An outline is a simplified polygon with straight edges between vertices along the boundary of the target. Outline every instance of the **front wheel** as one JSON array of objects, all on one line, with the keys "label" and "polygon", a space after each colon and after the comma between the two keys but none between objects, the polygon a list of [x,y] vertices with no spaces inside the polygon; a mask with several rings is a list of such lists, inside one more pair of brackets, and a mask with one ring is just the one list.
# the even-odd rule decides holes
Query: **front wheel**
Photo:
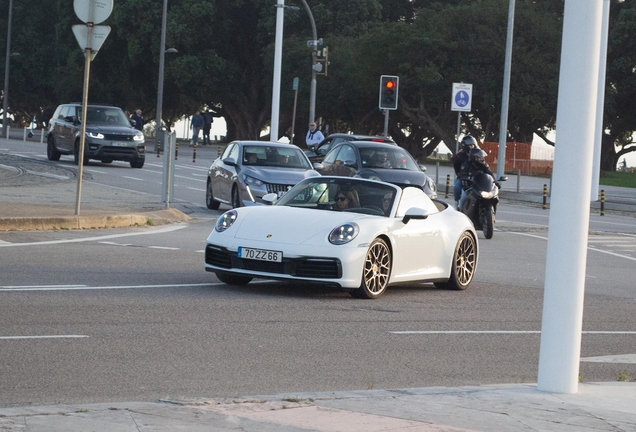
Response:
[{"label": "front wheel", "polygon": [[473,278],[477,263],[477,244],[475,239],[470,232],[466,231],[461,235],[455,249],[451,266],[451,273],[448,282],[438,282],[434,284],[439,288],[458,290],[465,290],[470,284]]},{"label": "front wheel", "polygon": [[386,290],[388,285],[392,264],[391,252],[387,244],[384,240],[377,238],[372,243],[367,252],[362,271],[362,281],[360,287],[352,291],[351,295],[358,298],[373,299],[380,297]]},{"label": "front wheel", "polygon": [[47,140],[47,156],[48,160],[53,161],[58,161],[60,158],[61,154],[56,148],[53,136],[49,135],[48,139]]},{"label": "front wheel", "polygon": [[[74,163],[77,165],[79,165],[79,156],[80,144],[78,141],[75,145],[74,150]],[[83,160],[83,165],[85,165],[88,163],[89,159],[85,154]]]},{"label": "front wheel", "polygon": [[490,239],[493,237],[494,229],[494,221],[495,217],[494,214],[494,210],[492,206],[489,206],[482,209],[482,222],[483,232],[486,239]]},{"label": "front wheel", "polygon": [[232,190],[231,197],[232,208],[238,208],[242,206],[241,203],[240,197],[239,195],[238,186],[235,185]]},{"label": "front wheel", "polygon": [[220,204],[219,202],[214,199],[214,198],[211,181],[208,179],[206,191],[206,204],[207,208],[212,210],[216,210],[219,208]]},{"label": "front wheel", "polygon": [[222,282],[229,285],[245,285],[249,283],[253,279],[252,277],[233,275],[222,273],[218,273],[217,278]]},{"label": "front wheel", "polygon": [[130,164],[131,168],[139,168],[137,169],[143,168],[145,162],[145,158],[143,159],[138,159],[130,161]]}]

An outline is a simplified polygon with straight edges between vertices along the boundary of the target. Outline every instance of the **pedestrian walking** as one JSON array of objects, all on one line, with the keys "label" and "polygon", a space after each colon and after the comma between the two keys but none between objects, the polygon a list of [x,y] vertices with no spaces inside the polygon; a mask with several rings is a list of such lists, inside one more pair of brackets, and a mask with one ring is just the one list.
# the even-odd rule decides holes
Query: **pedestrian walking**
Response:
[{"label": "pedestrian walking", "polygon": [[311,146],[315,146],[324,140],[324,136],[320,130],[317,127],[316,123],[312,122],[309,126],[309,129],[306,135],[306,144],[308,148]]},{"label": "pedestrian walking", "polygon": [[212,112],[213,111],[209,110],[205,112],[202,115],[204,121],[203,128],[203,145],[210,145],[210,134],[211,128],[213,121],[213,117]]},{"label": "pedestrian walking", "polygon": [[204,120],[201,115],[199,110],[197,110],[191,120],[190,128],[193,130],[192,140],[190,146],[197,145],[198,141],[199,133],[204,125]]}]

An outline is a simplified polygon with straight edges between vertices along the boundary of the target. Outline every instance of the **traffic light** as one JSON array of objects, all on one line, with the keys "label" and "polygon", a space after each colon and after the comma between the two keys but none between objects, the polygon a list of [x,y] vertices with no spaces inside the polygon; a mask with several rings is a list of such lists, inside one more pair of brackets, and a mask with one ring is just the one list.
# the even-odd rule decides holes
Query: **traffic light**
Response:
[{"label": "traffic light", "polygon": [[380,83],[379,106],[380,109],[396,110],[398,103],[398,97],[399,77],[395,76],[383,75],[382,74]]}]

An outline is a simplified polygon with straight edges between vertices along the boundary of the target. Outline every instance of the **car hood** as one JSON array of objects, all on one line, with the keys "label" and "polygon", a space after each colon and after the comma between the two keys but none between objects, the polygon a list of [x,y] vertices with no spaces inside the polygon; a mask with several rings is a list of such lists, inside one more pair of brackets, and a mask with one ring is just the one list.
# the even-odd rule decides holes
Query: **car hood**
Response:
[{"label": "car hood", "polygon": [[268,183],[279,184],[287,184],[294,185],[302,180],[306,178],[321,176],[318,172],[312,169],[296,168],[263,167],[252,166],[244,166],[240,172]]},{"label": "car hood", "polygon": [[138,131],[132,127],[120,126],[95,126],[87,125],[86,130],[92,132],[98,132],[110,134],[131,135],[136,135]]},{"label": "car hood", "polygon": [[427,176],[423,171],[409,170],[373,168],[375,169],[364,169],[359,171],[357,175],[364,178],[369,178],[373,176],[377,176],[383,181],[396,184],[410,184],[422,187],[425,184]]},{"label": "car hood", "polygon": [[346,222],[379,217],[346,212],[307,209],[284,206],[265,206],[263,207],[247,207],[238,209],[238,225],[234,233],[235,238],[240,239],[266,241],[273,243],[292,244],[302,244],[317,236],[326,238],[333,229]]}]

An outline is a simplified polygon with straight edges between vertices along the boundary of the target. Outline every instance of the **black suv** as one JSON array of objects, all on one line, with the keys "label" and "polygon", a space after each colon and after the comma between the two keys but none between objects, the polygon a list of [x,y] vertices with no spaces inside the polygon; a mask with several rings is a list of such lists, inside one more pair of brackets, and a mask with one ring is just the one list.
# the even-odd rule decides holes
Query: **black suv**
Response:
[{"label": "black suv", "polygon": [[[86,164],[90,159],[99,160],[103,163],[110,163],[114,160],[129,162],[132,168],[142,168],[145,161],[145,143],[143,133],[133,127],[134,121],[129,120],[120,108],[106,105],[88,105],[84,154],[83,163]],[[50,161],[59,161],[61,154],[68,155],[73,154],[75,163],[79,165],[79,152],[82,127],[82,103],[71,103],[58,106],[49,123],[49,129],[47,135],[47,156]]]}]

